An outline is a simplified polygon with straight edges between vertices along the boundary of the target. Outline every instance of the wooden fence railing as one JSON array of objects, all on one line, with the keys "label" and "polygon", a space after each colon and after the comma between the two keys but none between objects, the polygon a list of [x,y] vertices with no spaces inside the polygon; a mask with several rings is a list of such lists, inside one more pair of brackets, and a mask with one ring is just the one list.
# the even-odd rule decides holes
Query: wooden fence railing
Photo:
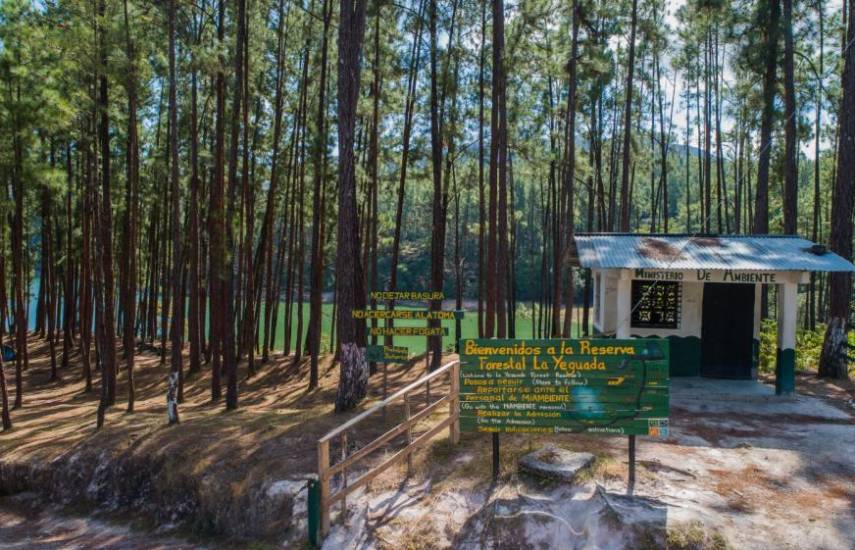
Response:
[{"label": "wooden fence railing", "polygon": [[[368,483],[385,470],[405,460],[410,462],[413,452],[423,446],[444,429],[448,427],[450,440],[454,444],[459,443],[459,361],[454,360],[400,390],[318,439],[318,472],[320,520],[319,530],[321,540],[330,529],[330,513],[333,503],[341,501],[342,515],[346,514],[346,499],[349,494]],[[404,402],[404,420],[359,449],[348,454],[347,433],[369,417],[398,402]],[[348,480],[348,470],[398,436],[405,433],[407,437],[406,446],[354,480]],[[449,392],[413,414],[411,410],[412,395],[424,385],[428,390],[431,381],[441,381],[444,375],[448,376]],[[448,406],[448,416],[414,438],[413,427],[418,423],[425,420],[444,406]],[[340,441],[341,456],[338,462],[331,464],[330,443],[336,439]],[[341,483],[336,491],[331,491],[332,479],[337,474],[341,474]]]}]

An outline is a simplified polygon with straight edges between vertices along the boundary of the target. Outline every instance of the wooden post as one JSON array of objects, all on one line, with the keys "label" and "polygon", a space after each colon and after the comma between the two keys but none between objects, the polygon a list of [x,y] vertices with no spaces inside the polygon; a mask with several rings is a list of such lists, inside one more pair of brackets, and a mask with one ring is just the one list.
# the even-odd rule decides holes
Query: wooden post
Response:
[{"label": "wooden post", "polygon": [[310,479],[308,483],[307,507],[308,539],[312,548],[318,548],[321,546],[320,529],[319,525],[320,521],[320,489],[317,480]]},{"label": "wooden post", "polygon": [[[404,396],[405,406],[405,421],[409,421],[411,417],[410,394],[406,393]],[[412,431],[412,426],[408,424],[407,429],[407,434],[408,446],[412,444],[413,440]],[[410,453],[407,457],[407,474],[410,475],[412,468],[412,456]]]},{"label": "wooden post", "polygon": [[[382,399],[384,403],[388,396],[388,363],[383,361],[383,388]],[[383,423],[385,424],[387,420],[387,407],[384,405],[382,409],[382,415]]]},{"label": "wooden post", "polygon": [[[431,361],[430,338],[428,336],[427,341],[427,346],[425,355],[426,363],[426,368],[425,375],[429,375],[431,373],[430,369]],[[428,405],[430,404],[430,395],[431,391],[430,380],[428,380],[425,385],[426,386],[425,395],[425,404]]]},{"label": "wooden post", "polygon": [[[341,435],[341,461],[344,462],[347,457],[347,432],[343,431]],[[347,499],[345,493],[341,501],[341,510],[342,520],[346,522],[347,516]],[[347,486],[347,469],[345,466],[342,470],[342,491],[346,490]]]},{"label": "wooden post", "polygon": [[[384,403],[388,396],[388,362],[384,361],[383,364],[383,391],[382,398]],[[385,338],[388,338],[388,346],[394,346],[394,335],[384,337],[383,345],[386,346]],[[387,423],[387,407],[384,405],[382,409],[382,418],[384,425]],[[384,322],[384,325],[387,329],[393,321],[387,318]]]},{"label": "wooden post", "polygon": [[329,507],[330,487],[330,483],[328,471],[329,467],[329,440],[322,440],[318,442],[318,476],[320,487],[320,538],[323,539],[328,532],[330,527],[330,512]]},{"label": "wooden post", "polygon": [[[332,500],[342,499],[342,517],[346,520],[347,511],[346,492],[368,484],[381,472],[407,459],[409,473],[412,468],[412,456],[416,448],[422,447],[432,438],[442,433],[448,425],[452,441],[459,441],[459,366],[455,361],[444,366],[441,370],[430,374],[428,380],[420,379],[394,393],[388,403],[379,404],[353,418],[327,434],[318,441],[318,481],[310,486],[310,517],[316,518],[310,522],[310,526],[317,525],[318,540],[322,541],[330,530]],[[370,415],[376,413],[392,402],[396,403],[404,399],[404,419],[400,420],[395,428],[354,452],[352,457],[349,452],[347,432]],[[430,418],[431,414],[442,408],[443,403],[437,402],[412,414],[412,393],[434,378],[439,379],[447,373],[441,371],[450,373],[449,418],[445,418],[427,431],[414,438],[413,423]],[[400,436],[405,431],[407,439],[407,447],[368,472],[358,476],[351,485],[348,478],[349,461],[356,463],[378,449],[382,444]],[[331,466],[331,440],[338,437],[341,447],[341,460]],[[341,474],[342,483],[338,491],[333,492],[331,488],[335,474]],[[316,510],[314,517],[311,510]]]},{"label": "wooden post", "polygon": [[451,420],[449,426],[449,432],[450,442],[455,445],[459,443],[460,438],[459,415],[459,362],[449,370],[450,376],[449,386],[450,388],[449,411],[449,416]]}]

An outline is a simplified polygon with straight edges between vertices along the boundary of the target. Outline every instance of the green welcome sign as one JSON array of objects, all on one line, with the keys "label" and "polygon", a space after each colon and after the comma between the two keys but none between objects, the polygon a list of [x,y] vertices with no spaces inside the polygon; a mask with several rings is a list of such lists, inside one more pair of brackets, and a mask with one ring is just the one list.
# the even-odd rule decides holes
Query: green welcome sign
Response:
[{"label": "green welcome sign", "polygon": [[580,432],[610,435],[644,435],[668,437],[669,389],[668,341],[664,339],[579,339],[504,340],[500,339],[462,339],[460,343],[460,427],[462,431],[496,433],[543,433]]}]

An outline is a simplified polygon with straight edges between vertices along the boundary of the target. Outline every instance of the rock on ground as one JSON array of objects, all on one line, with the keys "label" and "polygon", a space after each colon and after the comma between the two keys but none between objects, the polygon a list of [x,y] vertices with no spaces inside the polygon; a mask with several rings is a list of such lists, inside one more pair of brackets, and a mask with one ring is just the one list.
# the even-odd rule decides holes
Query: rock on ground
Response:
[{"label": "rock on ground", "polygon": [[519,467],[521,471],[541,477],[572,482],[581,471],[587,468],[594,462],[595,458],[594,454],[583,452],[574,452],[551,445],[525,455],[519,461]]}]

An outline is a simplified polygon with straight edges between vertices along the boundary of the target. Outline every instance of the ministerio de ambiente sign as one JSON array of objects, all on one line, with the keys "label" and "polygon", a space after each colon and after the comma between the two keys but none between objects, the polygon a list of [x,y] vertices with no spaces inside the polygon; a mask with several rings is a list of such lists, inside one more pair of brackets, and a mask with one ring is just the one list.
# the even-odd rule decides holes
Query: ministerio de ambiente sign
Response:
[{"label": "ministerio de ambiente sign", "polygon": [[543,433],[580,432],[610,435],[633,435],[668,436],[669,388],[668,340],[662,339],[584,339],[578,340],[558,339],[524,340],[464,339],[460,342],[461,358],[460,381],[460,427],[462,431],[493,433]]}]

